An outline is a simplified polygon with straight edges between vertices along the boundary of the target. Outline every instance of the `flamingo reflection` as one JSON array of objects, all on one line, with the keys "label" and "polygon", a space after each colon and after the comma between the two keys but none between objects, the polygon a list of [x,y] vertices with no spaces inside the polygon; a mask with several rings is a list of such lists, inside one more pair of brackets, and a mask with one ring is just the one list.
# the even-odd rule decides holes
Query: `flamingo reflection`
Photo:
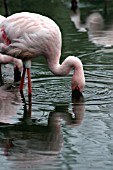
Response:
[{"label": "flamingo reflection", "polygon": [[18,87],[13,87],[12,84],[5,84],[1,86],[0,89],[0,121],[1,125],[3,123],[10,123],[12,118],[14,117],[12,116],[15,116],[21,104],[21,100],[20,95],[18,91]]},{"label": "flamingo reflection", "polygon": [[[7,109],[3,113],[4,105],[3,100],[1,103],[1,111],[2,113],[0,118],[5,122],[2,123],[1,121],[0,133],[2,134],[0,137],[0,146],[4,152],[5,156],[9,156],[8,160],[9,159],[15,158],[15,160],[19,160],[23,161],[32,157],[37,160],[36,154],[40,155],[55,155],[59,154],[63,145],[62,123],[62,120],[68,126],[75,127],[73,126],[80,125],[83,119],[84,115],[85,108],[84,103],[84,99],[82,95],[81,95],[79,99],[80,100],[72,99],[72,111],[69,112],[68,109],[69,106],[67,105],[56,106],[54,110],[55,111],[50,112],[48,118],[47,125],[42,125],[37,123],[39,122],[36,120],[29,125],[28,118],[30,119],[29,116],[26,103],[24,98],[22,99],[24,103],[24,113],[23,118],[22,118],[20,123],[12,124],[7,124],[10,114],[12,117],[12,112],[8,107],[10,107],[11,100],[10,99],[7,101]],[[13,89],[10,93],[6,91],[7,95],[8,97],[8,95],[12,96],[14,93]],[[16,108],[17,107],[13,108],[13,117],[15,113],[16,115]],[[5,121],[4,120],[4,113],[5,115]],[[2,101],[2,96],[1,99]]]}]

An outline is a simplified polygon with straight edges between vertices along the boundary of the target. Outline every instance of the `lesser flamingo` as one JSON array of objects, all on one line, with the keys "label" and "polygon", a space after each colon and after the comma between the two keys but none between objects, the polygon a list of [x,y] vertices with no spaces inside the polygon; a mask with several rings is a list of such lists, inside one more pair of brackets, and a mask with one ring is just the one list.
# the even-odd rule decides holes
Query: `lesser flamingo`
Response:
[{"label": "lesser flamingo", "polygon": [[26,12],[20,12],[22,13],[17,13],[10,16],[5,19],[0,25],[1,30],[0,35],[0,49],[2,53],[1,55],[0,53],[0,63],[4,63],[13,62],[16,64],[16,68],[18,67],[19,71],[21,71],[22,67],[21,59],[24,63],[24,66],[23,73],[20,85],[20,91],[23,91],[24,79],[26,70],[27,68],[28,80],[28,91],[29,101],[31,101],[32,90],[31,85],[30,71],[31,65],[31,59],[39,56],[42,55],[46,58],[48,66],[52,73],[55,75],[65,76],[69,74],[73,67],[74,69],[74,73],[72,77],[72,94],[76,94],[76,92],[82,93],[85,85],[85,79],[82,62],[79,58],[72,56],[68,56],[61,65],[59,62],[61,54],[62,41],[61,34],[61,32],[58,26],[54,21],[47,17],[38,14]]}]

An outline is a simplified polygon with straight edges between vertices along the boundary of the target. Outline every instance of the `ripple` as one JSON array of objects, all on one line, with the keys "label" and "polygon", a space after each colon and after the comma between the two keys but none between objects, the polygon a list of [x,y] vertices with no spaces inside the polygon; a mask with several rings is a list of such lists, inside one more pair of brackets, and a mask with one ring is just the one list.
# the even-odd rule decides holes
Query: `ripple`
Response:
[{"label": "ripple", "polygon": [[[68,79],[49,77],[44,78],[38,79],[38,81],[33,81],[34,87],[33,85],[33,89],[35,96],[34,95],[36,101],[38,98],[38,101],[43,99],[44,102],[50,102],[55,103],[60,101],[64,102],[68,101],[69,100],[66,95],[70,96],[71,95],[66,93],[68,93],[69,84],[67,84],[66,80]],[[71,81],[70,79],[70,83],[71,85]],[[71,94],[71,89],[70,92]],[[65,98],[65,101],[64,100]]]},{"label": "ripple", "polygon": [[96,105],[97,103],[100,104],[108,104],[113,102],[113,94],[112,81],[112,77],[113,73],[112,66],[110,65],[101,65],[97,64],[99,65],[87,65],[87,70],[85,71],[86,77],[86,89],[85,93],[86,97],[86,102],[87,104],[91,104]]}]

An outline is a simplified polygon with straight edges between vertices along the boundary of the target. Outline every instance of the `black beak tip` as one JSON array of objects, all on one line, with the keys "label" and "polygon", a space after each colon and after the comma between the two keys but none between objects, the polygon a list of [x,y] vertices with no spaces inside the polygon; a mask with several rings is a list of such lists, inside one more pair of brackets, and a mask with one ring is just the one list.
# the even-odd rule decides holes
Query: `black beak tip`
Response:
[{"label": "black beak tip", "polygon": [[14,70],[14,82],[20,82],[21,78],[21,72],[19,70],[17,66],[16,66]]},{"label": "black beak tip", "polygon": [[83,95],[80,91],[79,89],[76,89],[72,91],[72,98],[78,101],[79,101],[80,98],[84,96]]}]

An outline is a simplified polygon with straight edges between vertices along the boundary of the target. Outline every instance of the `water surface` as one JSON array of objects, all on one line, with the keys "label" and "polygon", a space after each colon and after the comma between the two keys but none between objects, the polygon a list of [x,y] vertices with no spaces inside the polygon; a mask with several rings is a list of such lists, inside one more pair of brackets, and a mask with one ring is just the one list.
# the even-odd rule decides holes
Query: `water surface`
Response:
[{"label": "water surface", "polygon": [[[0,160],[1,170],[10,169],[20,170],[25,169],[30,169],[34,170],[41,169],[53,169],[89,170],[87,169],[96,170],[112,170],[113,164],[113,132],[112,134],[113,128],[112,124],[113,118],[113,84],[113,53],[111,39],[109,44],[109,36],[112,30],[112,19],[108,17],[112,12],[111,4],[102,2],[91,3],[91,1],[80,1],[77,16],[70,9],[71,5],[68,0],[56,1],[52,0],[52,1],[47,0],[45,1],[35,2],[28,8],[26,4],[31,2],[22,1],[22,2],[18,1],[18,9],[13,8],[13,3],[9,10],[13,13],[17,11],[26,10],[43,14],[48,16],[55,20],[60,27],[62,32],[63,44],[61,62],[69,55],[74,55],[79,57],[83,63],[86,80],[85,90],[79,102],[71,99],[71,79],[73,72],[72,72],[66,77],[55,77],[49,70],[44,59],[44,58],[35,59],[32,63],[31,77],[33,89],[32,110],[32,119],[33,123],[31,126],[31,121],[26,116],[26,107],[28,106],[27,95],[27,80],[26,78],[24,94],[26,102],[26,106],[21,102],[21,98],[17,88],[10,86],[8,82],[12,80],[9,69],[12,69],[8,66],[4,66],[3,71],[3,75],[6,82],[6,85],[0,87],[0,118],[1,122],[0,135]],[[101,28],[101,22],[97,20],[96,25],[94,25],[95,30],[85,26],[87,26],[86,21],[90,14],[95,13],[95,11],[99,13],[103,19],[105,25]],[[78,25],[72,21],[72,13],[74,18],[79,20],[79,25]],[[99,41],[106,40],[106,44],[98,44]],[[38,8],[36,8],[36,3],[38,4]]]}]

